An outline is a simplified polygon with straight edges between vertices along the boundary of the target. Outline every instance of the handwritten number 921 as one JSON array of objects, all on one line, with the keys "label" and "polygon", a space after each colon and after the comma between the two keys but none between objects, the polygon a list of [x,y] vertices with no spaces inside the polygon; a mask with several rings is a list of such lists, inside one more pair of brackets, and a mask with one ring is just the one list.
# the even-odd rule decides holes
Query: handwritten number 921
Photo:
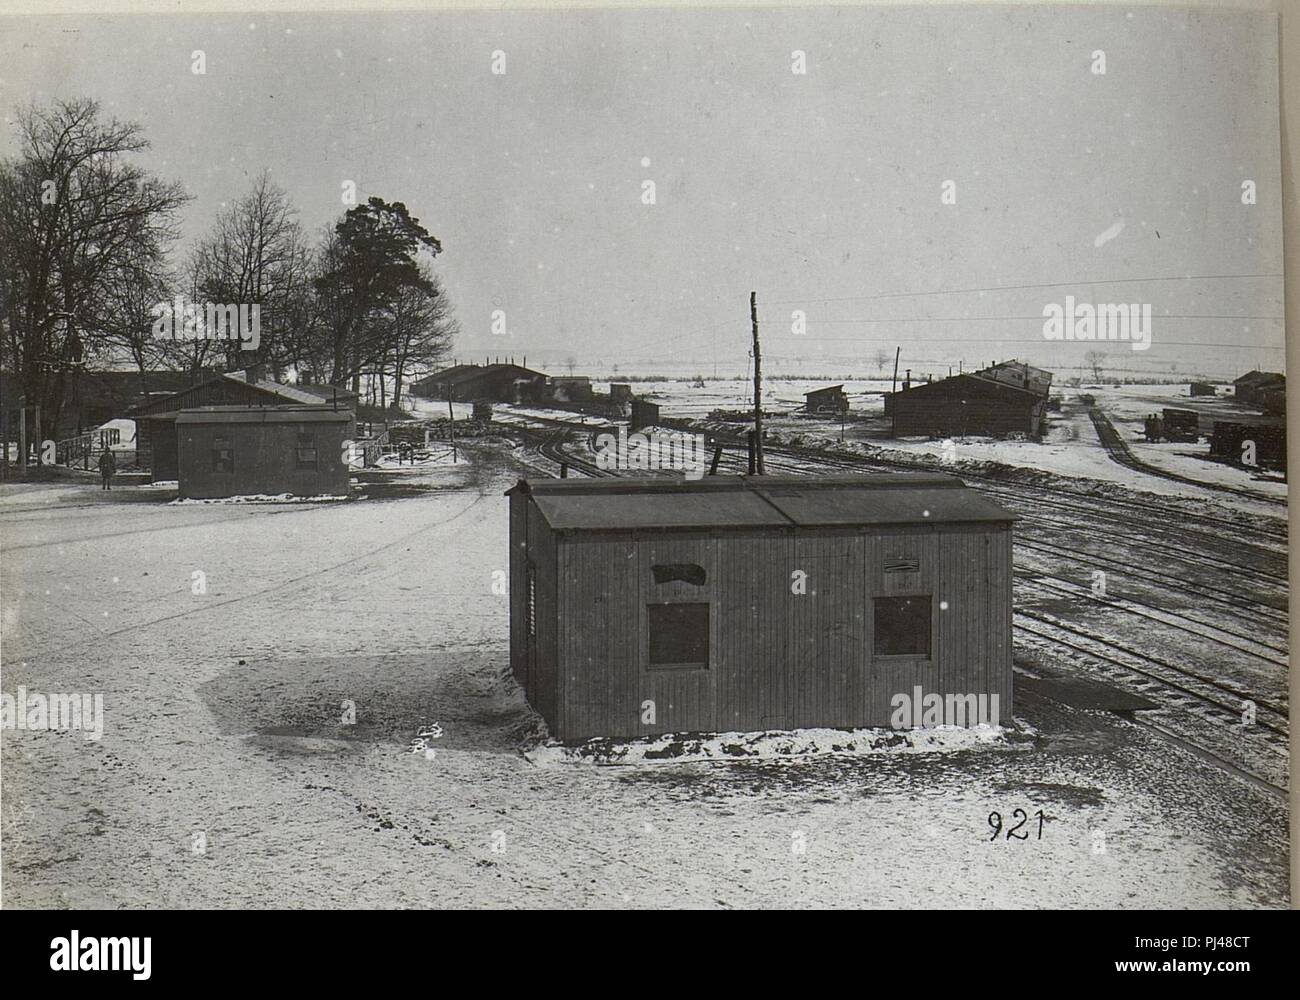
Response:
[{"label": "handwritten number 921", "polygon": [[[1012,818],[1019,817],[1019,822],[1007,829],[1006,836],[1008,840],[1013,839],[1028,840],[1029,836],[1028,832],[1016,833],[1028,821],[1029,817],[1023,809],[1018,808],[1014,810]],[[997,840],[1003,829],[1003,822],[1001,814],[995,811],[990,813],[988,817],[989,826],[993,831],[990,842]],[[1037,839],[1041,840],[1042,836],[1044,817],[1042,810],[1038,810],[1034,815],[1038,817],[1038,834]]]}]

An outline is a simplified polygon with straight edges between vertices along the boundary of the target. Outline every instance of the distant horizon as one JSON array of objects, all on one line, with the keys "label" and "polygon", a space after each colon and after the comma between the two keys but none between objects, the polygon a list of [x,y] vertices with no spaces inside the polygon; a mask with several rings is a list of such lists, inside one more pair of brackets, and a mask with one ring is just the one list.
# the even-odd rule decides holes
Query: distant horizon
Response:
[{"label": "distant horizon", "polygon": [[[997,7],[569,11],[26,17],[3,20],[0,155],[14,156],[14,107],[88,95],[102,101],[105,114],[140,122],[153,147],[137,160],[160,177],[179,179],[195,198],[182,212],[182,251],[210,229],[220,208],[243,195],[263,168],[288,194],[310,236],[342,217],[341,187],[406,203],[446,248],[434,263],[463,329],[454,353],[592,359],[629,364],[744,365],[749,348],[748,292],[756,290],[766,363],[858,364],[898,345],[933,365],[1015,355],[1044,368],[1077,368],[1089,349],[1106,349],[1116,364],[1284,369],[1284,341],[1276,16],[1239,10]],[[1071,294],[1087,302],[1150,303],[1154,315],[1151,351],[1043,339],[1043,308]],[[192,74],[191,53],[202,50],[207,72]],[[508,333],[491,333],[499,309]]]}]

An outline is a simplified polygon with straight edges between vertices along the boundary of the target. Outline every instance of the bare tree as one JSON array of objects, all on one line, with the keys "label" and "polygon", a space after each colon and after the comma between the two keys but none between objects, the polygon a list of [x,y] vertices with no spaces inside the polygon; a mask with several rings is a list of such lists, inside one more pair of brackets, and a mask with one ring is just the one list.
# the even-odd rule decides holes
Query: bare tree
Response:
[{"label": "bare tree", "polygon": [[1099,382],[1102,380],[1102,366],[1107,356],[1105,352],[1094,350],[1085,353],[1085,360],[1092,368],[1094,377],[1094,381]]},{"label": "bare tree", "polygon": [[[257,360],[268,360],[278,369],[302,349],[297,339],[307,304],[310,255],[287,193],[271,182],[265,170],[254,182],[250,191],[219,213],[212,231],[196,246],[197,292],[202,300],[215,303],[259,305],[261,338],[256,353]],[[228,342],[220,346],[230,367],[239,367],[242,352],[239,342]]]},{"label": "bare tree", "polygon": [[40,404],[47,427],[57,428],[70,372],[108,348],[107,331],[95,311],[107,298],[105,286],[119,277],[142,245],[165,245],[175,237],[174,214],[187,198],[179,185],[154,178],[126,159],[149,145],[136,124],[101,118],[99,103],[85,98],[20,110],[17,115],[19,158],[0,164],[0,293],[6,298],[0,306],[0,363],[15,370],[29,402]]},{"label": "bare tree", "polygon": [[442,362],[450,352],[452,342],[459,329],[450,303],[438,278],[422,265],[421,270],[426,284],[406,286],[399,294],[389,314],[386,333],[391,349],[381,366],[380,377],[391,373],[395,381],[393,404],[400,407],[403,380],[419,372],[428,371]]}]

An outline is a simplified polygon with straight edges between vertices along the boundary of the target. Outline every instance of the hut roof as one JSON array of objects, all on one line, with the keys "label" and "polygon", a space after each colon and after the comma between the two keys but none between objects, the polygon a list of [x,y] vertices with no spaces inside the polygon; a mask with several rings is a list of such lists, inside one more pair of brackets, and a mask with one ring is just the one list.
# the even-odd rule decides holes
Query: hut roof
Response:
[{"label": "hut roof", "polygon": [[529,493],[549,525],[558,531],[610,531],[650,529],[737,527],[747,528],[834,527],[953,523],[1011,523],[1015,515],[949,475],[900,473],[871,475],[822,477],[715,476],[693,481],[685,478],[521,481],[508,493]]}]

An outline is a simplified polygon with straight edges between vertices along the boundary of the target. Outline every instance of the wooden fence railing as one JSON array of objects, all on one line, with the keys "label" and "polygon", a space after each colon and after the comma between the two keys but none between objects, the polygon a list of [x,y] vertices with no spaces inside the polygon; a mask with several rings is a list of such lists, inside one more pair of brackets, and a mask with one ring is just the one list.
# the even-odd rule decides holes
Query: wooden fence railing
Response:
[{"label": "wooden fence railing", "polygon": [[88,432],[75,437],[56,442],[56,463],[71,467],[79,463],[86,469],[91,469],[91,460],[113,445],[119,444],[121,440],[121,431],[115,427]]}]

